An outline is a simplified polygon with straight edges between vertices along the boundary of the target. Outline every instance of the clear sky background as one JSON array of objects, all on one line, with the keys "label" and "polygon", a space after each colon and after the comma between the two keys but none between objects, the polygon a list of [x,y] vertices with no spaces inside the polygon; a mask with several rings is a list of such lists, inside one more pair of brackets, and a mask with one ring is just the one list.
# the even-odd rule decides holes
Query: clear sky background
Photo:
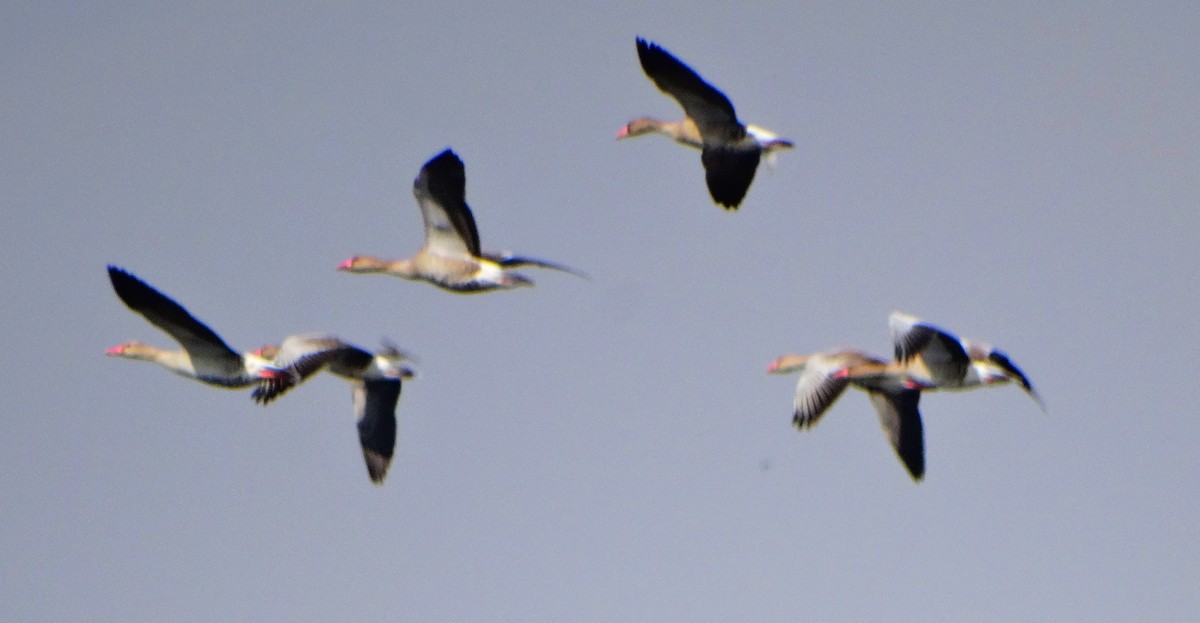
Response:
[{"label": "clear sky background", "polygon": [[[785,621],[1110,621],[1190,619],[1200,610],[1200,414],[1196,402],[1200,276],[1200,4],[1008,3],[990,9],[942,3],[710,6],[684,2],[580,9],[548,1],[536,6],[192,6],[116,3],[7,3],[0,11],[0,283],[4,285],[0,437],[0,619],[8,621]],[[419,356],[420,377],[404,385],[395,462],[384,488],[370,485],[358,447],[346,383],[323,375],[264,410],[245,393],[216,390],[142,363],[105,358],[103,349],[133,338],[168,347],[172,341],[118,302],[105,275],[106,263],[120,264],[178,300],[239,349],[303,331],[327,331],[372,348],[386,335]],[[914,484],[887,445],[864,394],[848,392],[813,431],[790,427],[793,378],[764,374],[775,356],[851,345],[888,355],[887,314],[896,308],[1006,350],[1047,400],[1046,414],[1015,386],[923,398],[928,474]],[[464,297],[390,277],[338,274],[334,266],[353,254],[408,257],[422,242],[411,183],[422,163],[449,145],[462,157],[483,244],[566,262],[594,278],[531,270],[537,288]],[[639,69],[636,35],[661,43],[729,95],[742,119],[774,130],[798,145],[757,177],[740,212],[727,214],[709,201],[698,154],[658,136],[615,142],[615,130],[636,115],[681,116]]]}]

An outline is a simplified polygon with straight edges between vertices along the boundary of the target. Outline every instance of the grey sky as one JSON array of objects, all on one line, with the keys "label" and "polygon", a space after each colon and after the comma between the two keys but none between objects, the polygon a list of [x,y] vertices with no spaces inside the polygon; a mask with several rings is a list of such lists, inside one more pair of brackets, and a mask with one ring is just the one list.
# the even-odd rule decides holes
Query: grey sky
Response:
[{"label": "grey sky", "polygon": [[[0,312],[8,342],[0,383],[0,620],[402,621],[1183,620],[1200,611],[1199,424],[1194,396],[1200,229],[1200,4],[963,6],[926,4],[687,9],[689,3],[579,10],[552,3],[524,8],[277,7],[11,3],[0,9],[0,272],[8,299]],[[131,339],[173,345],[113,295],[103,268],[111,261],[157,286],[242,349],[300,331],[327,331],[372,348],[386,335],[419,356],[420,377],[404,385],[395,462],[384,488],[372,487],[361,462],[346,383],[322,376],[263,410],[244,393],[217,391],[146,365],[103,357],[104,348]],[[1016,387],[924,397],[927,480],[914,485],[887,446],[864,395],[848,392],[813,431],[790,428],[793,380],[764,374],[776,355],[850,345],[888,354],[887,313],[896,308],[1007,350],[1048,402],[1045,415]],[[404,257],[419,248],[421,223],[410,185],[422,163],[448,145],[462,157],[483,246],[541,256],[588,271],[593,281],[535,270],[536,289],[463,297],[392,278],[337,274],[335,265],[354,253]],[[739,213],[726,213],[709,201],[698,154],[657,137],[615,142],[613,133],[633,116],[681,114],[640,72],[634,36],[656,40],[727,93],[741,116],[798,143],[756,178]]]}]

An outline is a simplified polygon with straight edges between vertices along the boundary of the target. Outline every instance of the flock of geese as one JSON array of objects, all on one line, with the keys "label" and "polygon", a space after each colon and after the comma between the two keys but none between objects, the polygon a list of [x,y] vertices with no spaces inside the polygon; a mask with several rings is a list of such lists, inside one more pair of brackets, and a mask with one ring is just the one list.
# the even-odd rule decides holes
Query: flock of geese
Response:
[{"label": "flock of geese", "polygon": [[[389,342],[373,353],[328,334],[298,334],[244,353],[230,348],[221,337],[171,298],[122,268],[108,265],[109,278],[120,301],[177,341],[182,348],[170,351],[133,340],[107,349],[108,356],[153,362],[173,372],[213,386],[234,389],[252,388],[253,401],[266,405],[322,370],[350,382],[360,444],[370,479],[378,485],[384,481],[393,455],[396,436],[395,412],[403,380],[413,377],[409,355]],[[798,429],[812,427],[850,385],[867,392],[890,443],[910,475],[917,481],[924,475],[923,428],[918,406],[922,391],[961,390],[1014,382],[1042,405],[1027,377],[1004,353],[986,344],[969,341],[911,316],[894,311],[889,319],[895,356],[889,360],[856,350],[838,350],[805,355],[786,355],[769,364],[769,374],[798,373],[793,422]],[[409,259],[388,260],[366,255],[351,257],[336,267],[343,272],[386,274],[429,283],[453,293],[476,293],[534,285],[531,279],[513,270],[522,266],[555,270],[586,278],[584,274],[561,264],[535,258],[483,250],[473,215],[465,200],[465,166],[450,148],[424,163],[412,189],[424,221],[424,245]],[[632,120],[617,132],[618,139],[657,132],[687,146],[700,149],[707,187],[716,204],[735,211],[746,195],[761,159],[794,144],[765,130],[739,122],[730,99],[662,47],[638,37],[637,52],[643,70],[659,89],[679,102],[685,113],[683,120],[669,122],[645,117]]]}]

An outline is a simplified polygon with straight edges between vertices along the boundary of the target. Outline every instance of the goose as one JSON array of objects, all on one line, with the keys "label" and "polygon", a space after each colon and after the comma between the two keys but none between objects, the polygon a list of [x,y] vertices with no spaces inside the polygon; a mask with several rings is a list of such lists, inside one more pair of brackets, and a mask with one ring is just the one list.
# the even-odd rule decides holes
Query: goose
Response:
[{"label": "goose", "polygon": [[302,334],[286,337],[279,346],[265,346],[255,351],[260,356],[271,360],[274,369],[283,373],[265,372],[258,387],[251,393],[255,401],[264,405],[323,369],[350,382],[360,444],[370,480],[377,485],[383,484],[393,456],[397,429],[395,413],[401,391],[402,380],[414,377],[414,372],[401,362],[412,358],[389,343],[378,352],[374,354],[327,334]]},{"label": "goose", "polygon": [[736,210],[744,198],[753,179],[761,157],[765,154],[769,157],[777,150],[792,148],[793,143],[759,127],[740,123],[729,99],[720,91],[708,83],[693,70],[662,47],[639,37],[635,40],[642,69],[659,89],[676,100],[684,108],[685,118],[679,121],[663,121],[648,117],[635,118],[617,132],[618,139],[654,133],[662,134],[684,145],[700,149],[708,188],[714,201],[728,210]]},{"label": "goose", "polygon": [[251,353],[239,353],[230,348],[219,336],[180,305],[137,277],[119,267],[108,265],[108,273],[114,290],[123,303],[169,335],[182,346],[182,350],[167,350],[137,341],[129,341],[106,350],[106,355],[156,363],[177,374],[214,386],[233,389],[243,388],[258,384],[261,378],[279,374],[265,358]]},{"label": "goose", "polygon": [[889,315],[889,321],[896,361],[904,365],[910,375],[940,389],[959,390],[1015,382],[1044,410],[1044,404],[1027,377],[1005,353],[988,344],[966,340],[908,314],[896,311]]},{"label": "goose", "polygon": [[849,385],[867,392],[882,428],[896,454],[914,480],[921,481],[925,470],[922,422],[918,407],[921,392],[928,387],[908,376],[903,366],[857,350],[845,349],[805,355],[785,355],[772,362],[767,369],[767,373],[778,374],[799,373],[794,402],[793,425],[802,430],[814,426]]},{"label": "goose", "polygon": [[483,252],[480,246],[479,236],[472,213],[465,201],[465,170],[463,162],[451,149],[446,149],[425,163],[414,182],[414,194],[423,216],[425,238],[424,245],[413,258],[398,260],[388,260],[362,255],[345,260],[337,267],[339,271],[354,273],[377,273],[388,274],[411,280],[423,280],[452,292],[467,293],[532,286],[532,280],[509,269],[521,266],[530,266],[557,270],[585,277],[582,273],[557,263],[505,253]]}]

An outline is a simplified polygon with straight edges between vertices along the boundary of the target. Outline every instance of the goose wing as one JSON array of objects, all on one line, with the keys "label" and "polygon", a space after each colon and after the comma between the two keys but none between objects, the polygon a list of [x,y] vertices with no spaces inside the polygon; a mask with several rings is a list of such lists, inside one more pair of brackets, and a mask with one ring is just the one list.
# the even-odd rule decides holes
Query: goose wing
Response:
[{"label": "goose wing", "polygon": [[745,128],[738,121],[732,103],[723,93],[708,83],[689,67],[657,44],[638,38],[637,43],[638,56],[643,70],[659,89],[679,102],[685,113],[697,126],[705,144],[734,142],[742,140],[746,133]]},{"label": "goose wing", "polygon": [[896,360],[906,364],[919,356],[937,383],[945,379],[960,380],[965,376],[970,362],[970,358],[960,338],[935,326],[921,322],[914,317],[894,311],[889,318],[889,324],[891,331]]},{"label": "goose wing", "polygon": [[832,404],[839,398],[849,383],[846,377],[835,374],[846,367],[845,362],[833,357],[814,355],[808,359],[798,378],[795,395],[793,424],[798,428],[807,428],[815,425]]},{"label": "goose wing", "polygon": [[335,337],[322,334],[289,335],[282,343],[272,365],[284,373],[262,379],[252,393],[253,400],[261,404],[267,404],[292,388],[302,383],[327,366],[333,364],[360,349],[347,344]]},{"label": "goose wing", "polygon": [[480,249],[479,236],[473,216],[465,201],[465,169],[462,161],[452,150],[447,149],[425,163],[414,182],[414,193],[423,217],[426,249],[438,255],[479,257]]},{"label": "goose wing", "polygon": [[372,379],[355,383],[353,389],[353,399],[360,443],[370,478],[376,484],[382,484],[385,478],[393,456],[397,430],[395,411],[401,391],[401,381],[394,379]]},{"label": "goose wing", "polygon": [[184,307],[135,276],[118,267],[109,265],[108,273],[115,292],[124,304],[147,319],[151,323],[168,334],[183,347],[197,366],[203,363],[230,376],[241,374],[243,370],[243,356],[231,348],[210,328],[190,314]]},{"label": "goose wing", "polygon": [[761,149],[752,142],[743,142],[735,144],[705,144],[702,151],[702,163],[705,169],[707,186],[714,201],[729,210],[736,209],[744,198],[754,178],[761,156]]},{"label": "goose wing", "polygon": [[925,469],[923,438],[923,426],[918,407],[920,392],[916,390],[907,390],[893,393],[874,391],[868,393],[877,413],[880,424],[891,446],[914,480],[921,480]]},{"label": "goose wing", "polygon": [[1033,387],[1027,376],[1018,368],[1004,352],[993,349],[988,354],[987,359],[1003,369],[1020,384],[1023,389],[1036,401],[1043,410],[1045,410],[1044,403]]}]

